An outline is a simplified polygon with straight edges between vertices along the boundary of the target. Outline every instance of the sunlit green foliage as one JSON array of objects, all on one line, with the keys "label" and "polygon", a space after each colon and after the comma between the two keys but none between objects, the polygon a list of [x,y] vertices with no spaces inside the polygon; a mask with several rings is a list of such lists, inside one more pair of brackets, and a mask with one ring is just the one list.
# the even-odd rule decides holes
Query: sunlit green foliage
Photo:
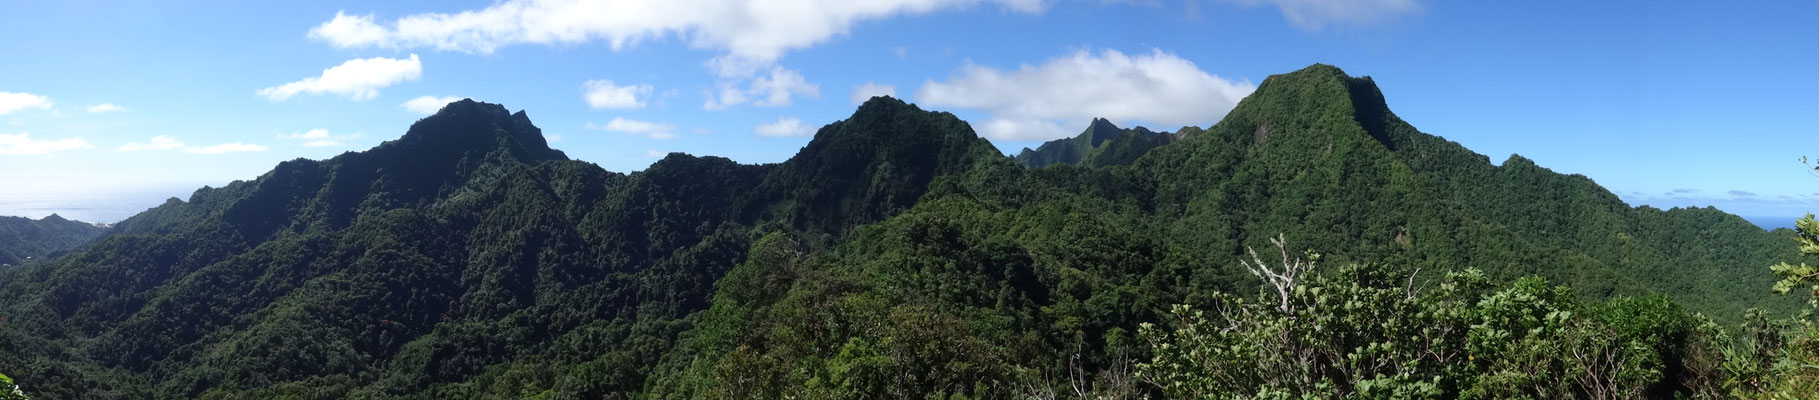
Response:
[{"label": "sunlit green foliage", "polygon": [[[1810,291],[1807,296],[1809,305],[1819,308],[1819,268],[1805,263],[1793,264],[1784,262],[1771,266],[1771,269],[1780,280],[1774,284],[1773,291],[1784,294],[1801,286],[1805,285],[1810,286]],[[1819,222],[1815,222],[1813,214],[1809,214],[1796,221],[1796,231],[1800,254],[1804,256],[1819,256]]]},{"label": "sunlit green foliage", "polygon": [[23,393],[11,378],[3,374],[0,374],[0,400],[29,400]]},{"label": "sunlit green foliage", "polygon": [[1450,274],[1435,287],[1416,287],[1409,270],[1382,266],[1350,265],[1294,288],[1292,301],[1297,306],[1286,312],[1274,306],[1274,295],[1255,297],[1225,296],[1212,312],[1177,305],[1167,323],[1143,326],[1139,335],[1152,346],[1153,358],[1138,365],[1138,375],[1174,398],[1339,398],[1619,398],[1693,396],[1717,383],[1688,371],[1688,349],[1714,345],[1715,326],[1660,297],[1622,298],[1605,303],[1580,304],[1565,287],[1552,286],[1537,277],[1524,279],[1498,289],[1476,270]]}]

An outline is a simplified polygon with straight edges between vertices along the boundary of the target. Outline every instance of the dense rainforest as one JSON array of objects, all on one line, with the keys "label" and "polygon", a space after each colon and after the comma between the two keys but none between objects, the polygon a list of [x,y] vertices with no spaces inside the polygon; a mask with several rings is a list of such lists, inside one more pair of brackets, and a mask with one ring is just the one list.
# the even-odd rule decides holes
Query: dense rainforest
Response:
[{"label": "dense rainforest", "polygon": [[57,255],[62,251],[72,249],[94,239],[102,234],[105,229],[93,224],[65,219],[57,214],[53,214],[37,220],[20,217],[0,216],[0,266],[9,267],[42,257]]},{"label": "dense rainforest", "polygon": [[1819,254],[1819,223],[1770,232],[1718,210],[1630,207],[1585,176],[1558,174],[1515,155],[1500,164],[1398,119],[1370,79],[1319,65],[1267,79],[1218,124],[1168,133],[1121,129],[1098,119],[1083,134],[1008,158],[959,119],[884,96],[866,101],[849,118],[823,126],[799,153],[780,164],[742,165],[723,158],[671,154],[639,173],[613,173],[550,148],[524,112],[465,99],[415,123],[401,138],[329,160],[289,160],[256,179],[198,191],[121,222],[96,241],[51,260],[0,271],[0,368],[32,398],[1005,398],[1108,397],[1229,398],[1784,397],[1815,393],[1819,344],[1802,292],[1814,273],[1799,258]]}]

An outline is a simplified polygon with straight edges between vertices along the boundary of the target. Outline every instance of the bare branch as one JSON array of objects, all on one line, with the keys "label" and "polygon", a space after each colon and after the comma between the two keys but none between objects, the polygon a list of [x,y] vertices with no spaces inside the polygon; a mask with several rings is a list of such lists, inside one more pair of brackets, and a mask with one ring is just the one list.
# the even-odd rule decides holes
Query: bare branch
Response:
[{"label": "bare branch", "polygon": [[1247,251],[1251,257],[1250,261],[1240,260],[1241,264],[1252,274],[1260,278],[1277,292],[1279,299],[1278,310],[1287,313],[1293,310],[1289,299],[1295,285],[1301,278],[1315,267],[1315,261],[1295,259],[1289,255],[1284,237],[1280,234],[1269,241],[1278,248],[1281,258],[1281,262],[1277,268],[1273,268],[1261,260],[1260,256],[1254,249],[1247,246]]}]

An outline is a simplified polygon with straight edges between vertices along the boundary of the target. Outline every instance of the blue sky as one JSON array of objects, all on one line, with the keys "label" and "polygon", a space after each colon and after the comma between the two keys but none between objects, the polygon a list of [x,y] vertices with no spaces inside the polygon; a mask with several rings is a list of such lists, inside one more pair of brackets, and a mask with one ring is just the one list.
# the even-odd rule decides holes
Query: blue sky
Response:
[{"label": "blue sky", "polygon": [[1322,62],[1377,79],[1394,111],[1423,131],[1447,137],[1499,162],[1517,153],[1559,172],[1585,174],[1635,205],[1717,207],[1743,215],[1794,216],[1819,203],[1819,180],[1797,160],[1819,154],[1805,142],[1819,127],[1819,59],[1819,3],[1613,2],[1443,2],[1414,0],[1081,0],[787,0],[318,2],[7,2],[0,7],[0,167],[0,200],[98,197],[157,200],[200,187],[256,177],[278,162],[298,157],[325,158],[397,137],[444,98],[469,97],[527,111],[558,149],[614,171],[639,171],[667,151],[724,156],[747,163],[782,161],[807,141],[814,128],[850,115],[856,96],[889,92],[927,108],[956,112],[1006,152],[1077,132],[1095,117],[1165,130],[1212,124],[1265,77]]}]

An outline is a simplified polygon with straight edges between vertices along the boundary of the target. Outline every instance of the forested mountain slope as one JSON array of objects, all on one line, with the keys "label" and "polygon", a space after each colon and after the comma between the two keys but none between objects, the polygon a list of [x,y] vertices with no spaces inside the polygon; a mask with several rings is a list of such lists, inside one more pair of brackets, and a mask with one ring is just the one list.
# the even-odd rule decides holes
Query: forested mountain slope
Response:
[{"label": "forested mountain slope", "polygon": [[1327,264],[1369,263],[1431,273],[1477,267],[1502,280],[1535,274],[1566,284],[1590,299],[1658,293],[1725,320],[1737,320],[1745,307],[1793,308],[1794,299],[1771,296],[1767,264],[1795,258],[1790,231],[1765,232],[1737,217],[1712,209],[1631,208],[1585,177],[1556,174],[1517,156],[1499,166],[1453,142],[1419,132],[1392,114],[1370,78],[1351,78],[1335,67],[1320,65],[1270,78],[1214,127],[1152,150],[1130,167],[1022,169],[998,164],[950,178],[908,212],[871,226],[832,249],[818,250],[777,234],[759,242],[748,260],[720,282],[714,304],[652,380],[652,392],[662,398],[775,396],[912,397],[954,392],[989,397],[1064,392],[1084,381],[1117,393],[1134,394],[1129,359],[1147,359],[1134,336],[1140,323],[1163,320],[1170,304],[1213,305],[1216,293],[1250,293],[1258,282],[1238,265],[1246,247],[1272,248],[1264,239],[1282,234],[1295,250],[1319,251]]},{"label": "forested mountain slope", "polygon": [[1134,342],[1138,324],[1161,320],[1171,304],[1212,304],[1216,293],[1249,293],[1258,283],[1237,264],[1246,247],[1266,248],[1276,234],[1332,263],[1387,263],[1433,275],[1475,266],[1500,279],[1536,274],[1570,285],[1589,298],[1655,292],[1722,318],[1749,306],[1787,307],[1789,301],[1768,296],[1766,265],[1794,258],[1788,231],[1766,232],[1719,210],[1631,208],[1585,177],[1556,174],[1516,156],[1500,165],[1442,138],[1421,133],[1393,115],[1372,81],[1318,65],[1269,79],[1218,124],[1108,166],[1029,168],[1002,154],[951,114],[925,111],[886,96],[867,101],[848,119],[827,125],[797,155],[778,165],[741,165],[722,158],[672,154],[637,174],[613,174],[549,148],[524,113],[470,100],[455,103],[416,124],[400,139],[330,160],[290,160],[257,179],[198,191],[120,223],[110,236],[60,259],[0,273],[0,367],[38,398],[384,398],[596,398],[639,394],[655,398],[807,396],[911,398],[950,394],[1000,398],[1066,386],[1074,375],[1107,377],[1126,361],[1148,357]]},{"label": "forested mountain slope", "polygon": [[1034,149],[1025,148],[1013,158],[1019,163],[1032,168],[1040,168],[1050,165],[1063,164],[1087,167],[1100,166],[1128,165],[1151,149],[1177,140],[1176,134],[1155,132],[1143,127],[1123,130],[1105,119],[1095,118],[1085,131],[1075,137],[1046,142]]},{"label": "forested mountain slope", "polygon": [[63,250],[71,249],[87,242],[101,235],[105,229],[89,223],[67,220],[55,213],[44,218],[36,220],[20,217],[0,217],[0,264],[17,265],[29,258],[44,257]]},{"label": "forested mountain slope", "polygon": [[500,106],[463,100],[417,123],[403,137],[369,150],[322,161],[288,161],[257,179],[199,191],[186,202],[175,200],[119,224],[117,234],[57,261],[0,275],[0,311],[10,319],[0,337],[0,368],[23,378],[39,398],[107,397],[275,397],[289,392],[341,396],[467,397],[483,392],[516,398],[520,388],[594,394],[638,390],[645,369],[668,349],[683,316],[705,307],[714,281],[743,257],[760,226],[833,234],[912,205],[932,178],[977,162],[995,151],[950,114],[927,113],[893,99],[871,101],[847,121],[828,126],[801,156],[779,165],[739,165],[722,158],[672,154],[639,174],[613,174],[550,149],[524,113],[510,114]]}]

